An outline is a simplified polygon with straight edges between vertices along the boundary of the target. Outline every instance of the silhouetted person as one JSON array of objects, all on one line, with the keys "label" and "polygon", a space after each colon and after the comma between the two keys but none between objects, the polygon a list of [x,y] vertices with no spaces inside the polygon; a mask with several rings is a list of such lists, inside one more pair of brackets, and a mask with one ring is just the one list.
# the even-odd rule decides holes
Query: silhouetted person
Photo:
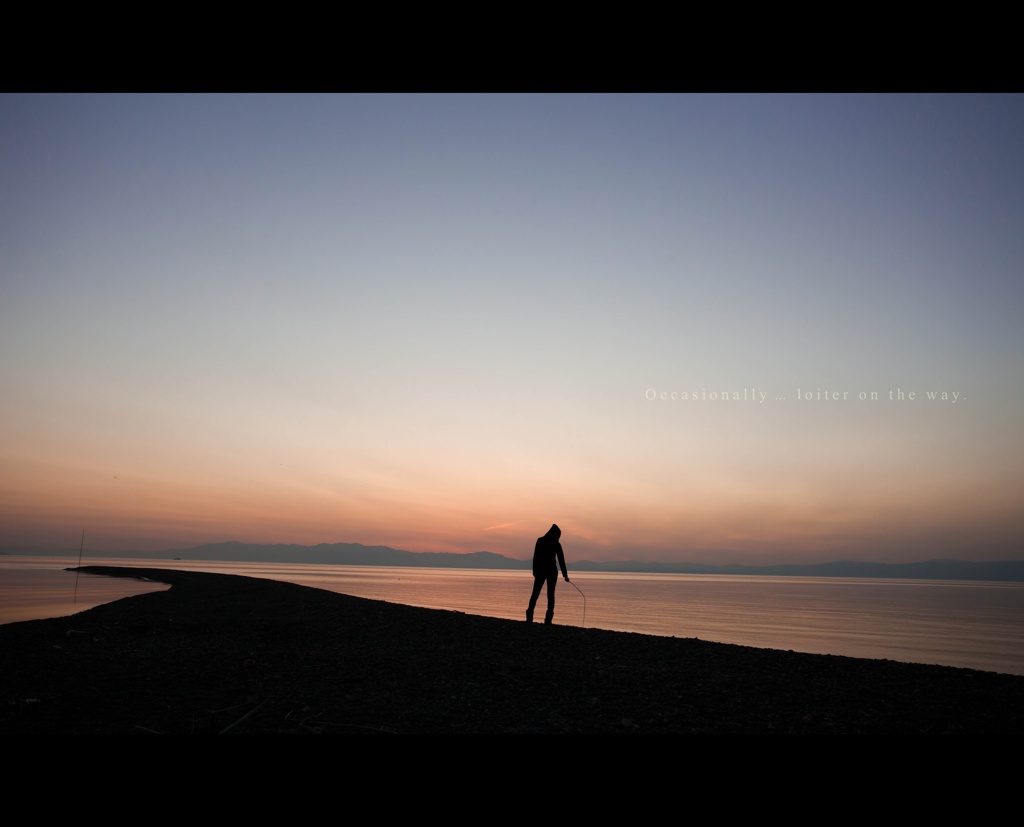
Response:
[{"label": "silhouetted person", "polygon": [[532,624],[534,611],[542,587],[546,581],[548,606],[545,618],[545,624],[551,624],[555,605],[555,590],[559,566],[565,581],[569,582],[562,548],[559,541],[561,530],[554,523],[545,535],[537,539],[533,560],[534,585],[526,615],[527,622]]}]

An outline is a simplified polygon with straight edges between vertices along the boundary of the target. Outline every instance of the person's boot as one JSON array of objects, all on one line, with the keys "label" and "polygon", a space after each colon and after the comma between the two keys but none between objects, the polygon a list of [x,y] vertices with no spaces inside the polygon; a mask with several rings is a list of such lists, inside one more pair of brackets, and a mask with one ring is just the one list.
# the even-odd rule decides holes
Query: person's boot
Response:
[{"label": "person's boot", "polygon": [[533,615],[534,613],[532,608],[528,608],[526,611],[526,623],[533,623]]},{"label": "person's boot", "polygon": [[546,613],[545,618],[545,622],[544,620],[545,625],[551,625],[553,616],[553,610],[549,609]]}]

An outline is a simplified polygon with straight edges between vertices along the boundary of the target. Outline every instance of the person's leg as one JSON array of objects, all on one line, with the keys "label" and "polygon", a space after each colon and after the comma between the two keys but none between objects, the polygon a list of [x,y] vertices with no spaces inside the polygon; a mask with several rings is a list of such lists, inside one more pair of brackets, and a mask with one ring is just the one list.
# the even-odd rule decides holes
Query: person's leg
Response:
[{"label": "person's leg", "polygon": [[526,614],[527,622],[532,623],[533,621],[534,610],[544,581],[543,577],[535,576],[534,585]]},{"label": "person's leg", "polygon": [[551,624],[552,622],[555,604],[555,589],[557,582],[557,571],[547,576],[547,590],[548,606],[545,618],[545,624]]}]

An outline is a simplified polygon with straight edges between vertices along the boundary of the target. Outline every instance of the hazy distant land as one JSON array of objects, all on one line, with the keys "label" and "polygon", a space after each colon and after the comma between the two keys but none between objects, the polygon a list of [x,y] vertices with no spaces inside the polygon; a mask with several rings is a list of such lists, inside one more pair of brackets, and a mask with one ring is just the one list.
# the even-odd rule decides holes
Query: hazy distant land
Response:
[{"label": "hazy distant land", "polygon": [[[253,544],[238,542],[225,542],[153,553],[96,551],[85,548],[84,557],[95,556],[154,560],[197,560],[264,563],[431,567],[483,569],[529,569],[532,562],[485,551],[469,553],[413,552],[383,546],[368,546],[358,543],[340,543],[305,546],[293,544]],[[756,575],[996,581],[1024,581],[1024,561],[973,562],[954,560],[933,560],[915,563],[885,563],[840,561],[818,564],[748,565],[721,565],[634,561],[595,562],[585,560],[569,562],[572,571],[654,573]],[[48,549],[8,547],[0,550],[3,555],[37,555],[78,557],[79,549]]]}]

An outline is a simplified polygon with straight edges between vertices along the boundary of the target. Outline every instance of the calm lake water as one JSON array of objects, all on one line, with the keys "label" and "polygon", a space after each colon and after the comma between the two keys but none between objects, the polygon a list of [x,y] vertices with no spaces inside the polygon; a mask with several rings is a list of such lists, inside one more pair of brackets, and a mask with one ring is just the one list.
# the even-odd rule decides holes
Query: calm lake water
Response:
[{"label": "calm lake water", "polygon": [[[558,581],[555,623],[797,651],[948,665],[1024,675],[1024,583],[745,576],[597,573],[572,574],[574,585]],[[271,578],[373,599],[522,621],[532,584],[530,571],[407,568],[103,559],[91,558],[83,564],[171,568]],[[69,615],[115,599],[167,587],[158,584],[84,575],[76,578],[76,573],[62,570],[77,560],[36,557],[0,557],[0,623]],[[542,615],[545,597],[542,592],[538,615]]]}]

